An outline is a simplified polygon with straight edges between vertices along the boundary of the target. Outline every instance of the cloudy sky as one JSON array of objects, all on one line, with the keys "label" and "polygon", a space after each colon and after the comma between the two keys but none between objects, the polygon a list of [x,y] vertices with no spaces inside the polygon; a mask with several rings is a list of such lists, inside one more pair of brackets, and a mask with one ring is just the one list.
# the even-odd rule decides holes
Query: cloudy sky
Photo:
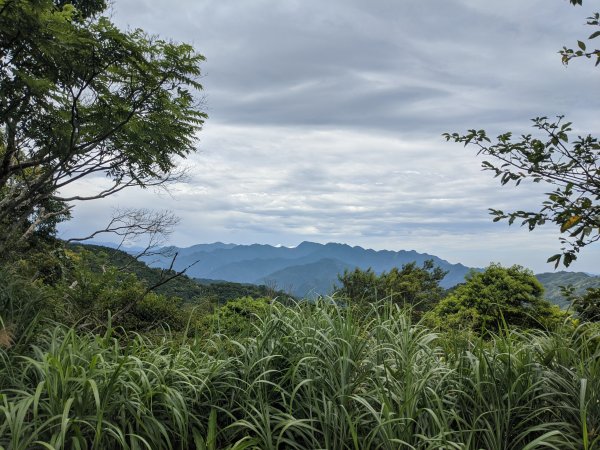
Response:
[{"label": "cloudy sky", "polygon": [[[215,241],[296,245],[304,240],[345,243],[378,249],[412,249],[473,266],[484,266],[493,261],[509,264],[519,263],[541,272],[553,269],[545,260],[559,249],[556,232],[551,227],[530,232],[515,226],[492,222],[486,208],[525,209],[539,206],[547,187],[503,187],[487,172],[482,172],[474,149],[445,142],[441,133],[484,127],[492,136],[505,131],[530,132],[531,117],[565,114],[581,133],[598,133],[598,70],[583,60],[562,67],[557,50],[589,34],[584,24],[594,5],[588,0],[583,7],[572,7],[567,0],[194,0],[115,0],[111,13],[114,21],[123,28],[139,28],[166,38],[193,44],[207,59],[203,66],[204,107],[209,117],[201,134],[198,152],[184,163],[191,169],[188,183],[175,186],[168,195],[150,190],[124,192],[105,201],[78,205],[74,219],[61,228],[64,238],[91,232],[110,218],[111,208],[141,206],[173,210],[182,220],[171,237],[171,243],[182,246]],[[585,249],[571,270],[598,272],[599,245]]]}]

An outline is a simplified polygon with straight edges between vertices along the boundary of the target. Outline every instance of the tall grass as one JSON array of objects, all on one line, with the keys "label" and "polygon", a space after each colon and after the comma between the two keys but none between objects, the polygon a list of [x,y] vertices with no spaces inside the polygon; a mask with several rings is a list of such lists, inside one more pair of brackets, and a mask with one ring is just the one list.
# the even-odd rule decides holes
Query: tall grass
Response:
[{"label": "tall grass", "polygon": [[27,352],[0,348],[0,447],[6,449],[54,448],[103,449],[248,449],[591,449],[600,447],[600,329],[594,325],[531,333],[509,331],[485,340],[457,335],[438,335],[411,320],[411,315],[390,304],[381,303],[366,314],[328,304],[285,306],[275,304],[255,322],[256,332],[241,339],[216,334],[208,340],[179,340],[166,335],[161,342],[136,334],[114,336],[111,327],[104,335],[82,334],[58,325],[48,329]]}]

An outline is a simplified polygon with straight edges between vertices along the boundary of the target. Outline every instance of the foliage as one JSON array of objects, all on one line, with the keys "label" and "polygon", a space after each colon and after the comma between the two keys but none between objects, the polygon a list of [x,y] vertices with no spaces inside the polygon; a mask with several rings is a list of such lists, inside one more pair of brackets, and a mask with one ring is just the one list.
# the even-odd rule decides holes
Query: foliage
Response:
[{"label": "foliage", "polygon": [[[199,64],[203,59],[191,46],[164,41],[147,35],[141,30],[122,32],[105,17],[100,16],[106,6],[104,1],[1,0],[0,5],[0,99],[0,248],[9,248],[35,233],[53,234],[56,223],[68,217],[74,202],[105,197],[131,186],[160,186],[176,178],[175,161],[195,150],[196,134],[206,117],[200,110],[192,92],[201,88]],[[98,192],[87,195],[61,195],[69,185],[89,176],[104,176],[109,183],[99,183]]]},{"label": "foliage", "polygon": [[60,307],[53,299],[49,290],[41,283],[32,281],[19,275],[16,271],[6,268],[0,268],[0,347],[8,348],[27,344],[26,337],[34,335],[40,328],[40,318],[49,319],[56,318],[60,312]]},{"label": "foliage", "polygon": [[384,272],[380,275],[376,275],[371,268],[364,270],[357,268],[353,271],[345,270],[343,274],[338,276],[341,286],[337,289],[337,294],[354,304],[363,303],[372,303],[387,297],[392,302],[404,305],[410,305],[421,311],[428,309],[440,300],[444,291],[439,284],[447,272],[434,265],[433,261],[429,260],[424,262],[422,267],[418,267],[415,262],[402,265],[402,269],[393,268],[388,272]]},{"label": "foliage", "polygon": [[[174,275],[174,271],[163,270],[149,267],[143,262],[138,260],[124,251],[107,247],[95,245],[76,245],[70,244],[66,246],[76,254],[85,254],[91,270],[101,272],[106,266],[112,266],[120,272],[124,273],[132,274],[147,286],[153,286],[157,284],[166,277]],[[185,302],[190,302],[199,297],[203,296],[204,292],[203,288],[184,274],[179,277],[172,279],[167,283],[156,288],[155,292],[170,297],[179,297]]]},{"label": "foliage", "polygon": [[435,326],[446,329],[464,329],[484,333],[499,331],[507,325],[525,328],[548,328],[554,326],[564,318],[558,307],[544,300],[544,289],[532,272],[517,265],[507,268],[493,263],[482,272],[472,272],[465,283],[458,286],[428,314],[428,320]]},{"label": "foliage", "polygon": [[180,331],[186,328],[189,321],[195,326],[199,318],[188,310],[182,309],[182,302],[180,298],[150,291],[148,285],[138,278],[134,273],[121,271],[107,262],[107,254],[90,252],[80,248],[78,252],[66,251],[72,265],[55,289],[55,295],[64,301],[66,313],[62,319],[63,323],[78,323],[80,327],[92,328],[105,326],[108,312],[112,313],[114,324],[130,331],[147,331],[165,325],[175,331]]},{"label": "foliage", "polygon": [[201,287],[202,296],[214,298],[217,303],[222,304],[241,297],[264,298],[275,298],[282,303],[292,297],[288,294],[265,285],[257,285],[245,283],[239,283],[224,281],[220,281],[204,279],[194,279]]},{"label": "foliage", "polygon": [[[172,271],[151,268],[122,251],[98,246],[69,245],[65,248],[57,247],[51,251],[31,253],[14,262],[14,270],[0,269],[0,282],[3,286],[0,300],[0,330],[3,322],[15,332],[27,327],[36,315],[80,328],[90,329],[106,327],[108,312],[112,314],[113,324],[129,331],[145,332],[165,326],[174,331],[188,330],[202,333],[213,325],[211,321],[215,308],[231,300],[238,300],[221,312],[223,331],[234,332],[250,328],[243,323],[252,321],[246,317],[263,310],[252,305],[265,306],[264,294],[269,292],[266,287],[224,282],[202,285],[184,275],[174,278],[152,290],[152,286],[173,275]],[[243,296],[248,293],[259,300]]]},{"label": "foliage", "polygon": [[[16,377],[4,380],[0,402],[0,445],[4,448],[18,449],[35,448],[82,448],[86,449],[125,448],[191,448],[195,433],[205,426],[200,420],[204,405],[210,405],[211,389],[208,384],[219,383],[214,377],[219,364],[205,354],[200,357],[192,353],[190,347],[181,347],[175,350],[164,344],[154,344],[138,335],[131,335],[128,344],[123,348],[111,335],[111,329],[103,336],[88,334],[80,336],[72,329],[56,328],[44,336],[43,347],[34,350],[32,358],[20,363],[14,359]],[[22,393],[12,389],[26,387]]]},{"label": "foliage", "polygon": [[0,381],[0,447],[17,450],[32,448],[130,449],[135,448],[240,448],[431,449],[594,449],[599,445],[600,413],[600,330],[596,324],[545,332],[520,333],[513,331],[484,340],[465,341],[451,334],[435,335],[391,303],[373,305],[365,317],[354,317],[353,310],[329,304],[301,305],[289,308],[273,303],[269,314],[256,322],[257,334],[239,341],[219,335],[207,341],[187,340],[176,342],[167,335],[162,343],[132,333],[125,342],[115,340],[110,327],[103,336],[57,326],[44,334],[26,357],[1,350]]},{"label": "foliage", "polygon": [[534,127],[543,132],[543,136],[522,135],[516,142],[510,132],[498,136],[497,143],[492,144],[484,130],[471,130],[465,135],[445,133],[446,139],[478,146],[479,154],[493,158],[483,161],[482,167],[499,177],[503,185],[513,182],[518,185],[524,180],[549,183],[555,189],[548,194],[539,211],[518,211],[506,213],[502,210],[490,209],[495,221],[507,219],[510,225],[517,219],[531,230],[548,222],[556,223],[563,235],[560,239],[562,245],[561,252],[549,258],[547,262],[555,262],[556,268],[561,261],[567,267],[575,259],[581,248],[600,239],[600,183],[597,175],[600,171],[600,159],[598,158],[600,147],[598,139],[591,136],[579,137],[570,144],[571,123],[562,123],[561,118],[553,122],[544,117],[534,119]]},{"label": "foliage", "polygon": [[[181,298],[183,302],[204,307],[212,312],[212,306],[226,303],[227,301],[248,296],[255,298],[266,297],[277,297],[282,299],[287,296],[283,292],[275,291],[263,285],[254,285],[223,281],[196,279],[191,278],[184,274],[157,287],[154,292],[169,297],[176,297]],[[69,244],[67,247],[76,253],[85,252],[95,254],[95,258],[88,258],[90,269],[98,272],[102,271],[102,267],[113,266],[123,273],[131,273],[147,286],[154,286],[162,280],[175,274],[173,270],[166,270],[151,267],[122,250],[96,245],[77,245]]]},{"label": "foliage", "polygon": [[256,334],[256,324],[260,319],[265,317],[270,310],[271,300],[264,298],[243,297],[233,300],[231,300],[216,309],[213,315],[206,318],[205,322],[212,322],[212,328],[219,333],[229,336],[241,337]]},{"label": "foliage", "polygon": [[[490,208],[495,222],[506,218],[510,224],[519,219],[522,225],[527,225],[530,231],[549,222],[556,224],[560,231],[561,252],[550,257],[547,262],[554,262],[556,268],[561,262],[568,267],[576,258],[580,249],[600,239],[600,183],[598,175],[600,171],[600,141],[592,135],[571,137],[572,127],[570,122],[563,123],[563,117],[559,116],[557,120],[549,120],[546,116],[533,119],[534,128],[540,131],[538,136],[522,135],[516,140],[510,132],[499,135],[494,144],[483,130],[470,129],[464,136],[458,133],[444,133],[445,139],[478,147],[478,153],[488,158],[482,162],[483,169],[491,171],[500,179],[502,186],[513,182],[517,187],[524,179],[538,183],[542,182],[551,186],[553,190],[546,194],[547,198],[538,211],[522,211],[507,212]],[[578,50],[564,48],[561,52],[563,63],[568,64],[571,59],[581,57],[596,58],[596,65],[600,64],[600,50],[588,51],[584,41],[578,41]],[[588,18],[588,25],[600,27],[600,15],[597,13]],[[600,36],[600,31],[596,31],[587,38],[594,39]],[[582,0],[570,0],[573,5],[582,5]]]},{"label": "foliage", "polygon": [[[592,50],[587,48],[588,46],[583,40],[577,40],[577,49],[568,48],[565,46],[560,52],[562,58],[563,64],[568,65],[572,59],[584,57],[588,59],[591,59],[595,58],[595,66],[600,65],[600,50],[596,49]],[[588,36],[587,40],[596,39],[600,34],[600,30],[597,29],[600,27],[600,13],[594,13],[593,15],[587,18],[587,25],[594,27],[597,30]],[[582,5],[582,0],[570,0],[573,5]]]},{"label": "foliage", "polygon": [[577,316],[580,320],[588,322],[600,322],[600,288],[588,288],[585,292],[577,294],[573,286],[563,287],[564,296],[570,301]]},{"label": "foliage", "polygon": [[134,273],[122,271],[111,265],[105,253],[87,251],[79,247],[77,252],[59,247],[47,253],[36,252],[23,255],[15,261],[12,268],[0,267],[0,319],[18,335],[24,330],[36,323],[39,318],[54,320],[83,329],[104,328],[110,311],[114,324],[131,331],[147,331],[165,326],[175,331],[181,331],[190,325],[193,332],[198,325],[201,311],[183,305],[180,298],[151,291],[145,281],[137,278]]}]

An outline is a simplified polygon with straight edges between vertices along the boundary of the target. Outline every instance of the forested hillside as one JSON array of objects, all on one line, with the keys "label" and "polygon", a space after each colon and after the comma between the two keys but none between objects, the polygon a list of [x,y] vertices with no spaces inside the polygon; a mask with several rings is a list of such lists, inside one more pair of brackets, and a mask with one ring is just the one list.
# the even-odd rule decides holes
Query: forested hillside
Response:
[{"label": "forested hillside", "polygon": [[255,298],[264,297],[289,297],[288,293],[262,285],[244,284],[218,280],[195,279],[191,278],[185,273],[178,275],[172,270],[153,268],[135,258],[125,251],[103,246],[87,245],[68,245],[75,252],[83,250],[93,253],[98,256],[97,271],[101,270],[100,264],[107,264],[115,267],[125,273],[132,273],[148,287],[156,286],[152,291],[170,297],[179,297],[185,302],[196,303],[208,300],[214,303],[223,303],[237,298],[250,296]]},{"label": "forested hillside", "polygon": [[564,308],[569,307],[569,300],[565,298],[560,287],[572,286],[576,295],[581,295],[585,293],[588,288],[600,288],[600,276],[589,275],[581,272],[570,272],[562,271],[558,272],[537,274],[536,276],[544,286],[546,291],[546,298]]},{"label": "forested hillside", "polygon": [[[188,270],[190,274],[214,275],[228,281],[242,280],[246,283],[265,283],[290,295],[315,298],[321,295],[331,294],[338,283],[338,276],[346,270],[352,270],[357,267],[365,270],[371,268],[378,274],[410,262],[422,263],[428,259],[434,261],[437,266],[449,272],[441,281],[441,286],[448,289],[464,282],[464,277],[472,270],[482,270],[468,267],[461,264],[451,264],[435,256],[408,251],[376,251],[340,244],[320,244],[305,242],[294,248],[276,247],[258,244],[246,246],[219,243],[209,244],[200,244],[186,248],[169,247],[164,249],[165,254],[178,254],[178,261],[174,267],[181,267],[198,262]],[[600,278],[582,273],[561,271],[544,273],[536,275],[544,287],[546,299],[565,309],[570,303],[561,293],[560,286],[573,285],[577,294],[583,294],[587,288],[600,287]],[[167,267],[171,262],[168,256],[158,257],[154,256],[143,259],[150,264]],[[266,295],[263,290],[251,295]]]}]

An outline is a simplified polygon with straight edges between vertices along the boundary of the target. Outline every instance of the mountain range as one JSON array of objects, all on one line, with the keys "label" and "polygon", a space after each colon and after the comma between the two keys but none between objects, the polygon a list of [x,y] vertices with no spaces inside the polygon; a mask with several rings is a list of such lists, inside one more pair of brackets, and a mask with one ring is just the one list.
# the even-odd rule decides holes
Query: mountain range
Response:
[{"label": "mountain range", "polygon": [[297,297],[312,297],[331,293],[338,279],[337,275],[347,270],[372,268],[377,274],[414,261],[419,265],[427,260],[431,260],[448,273],[441,283],[444,288],[449,288],[463,281],[470,268],[460,264],[454,264],[436,256],[412,251],[377,251],[360,247],[337,243],[322,244],[311,242],[303,242],[294,248],[258,244],[246,245],[226,244],[218,242],[210,244],[200,244],[185,248],[167,247],[162,249],[161,254],[142,258],[150,266],[166,268],[170,266],[174,255],[178,255],[173,263],[174,270],[182,270],[188,266],[186,274],[191,277],[205,279],[222,280],[240,283],[265,284],[284,291]]},{"label": "mountain range", "polygon": [[[436,256],[414,251],[379,251],[337,243],[322,244],[304,241],[296,247],[287,247],[258,244],[246,245],[228,244],[218,242],[210,244],[200,244],[183,248],[171,246],[159,249],[158,254],[140,258],[151,267],[167,268],[171,266],[176,270],[187,269],[185,273],[204,286],[220,281],[267,286],[272,290],[278,290],[299,298],[330,294],[338,281],[338,275],[347,270],[372,268],[377,274],[411,262],[420,264],[429,259],[448,273],[441,283],[443,288],[450,288],[462,282],[470,270],[482,270],[448,262]],[[562,271],[537,274],[538,280],[544,285],[546,298],[564,308],[570,305],[562,295],[560,286],[573,285],[577,294],[583,293],[589,288],[600,287],[600,277],[582,272],[567,272]],[[136,254],[140,249],[126,248],[129,253]],[[111,247],[115,245],[104,243],[95,243]]]}]

